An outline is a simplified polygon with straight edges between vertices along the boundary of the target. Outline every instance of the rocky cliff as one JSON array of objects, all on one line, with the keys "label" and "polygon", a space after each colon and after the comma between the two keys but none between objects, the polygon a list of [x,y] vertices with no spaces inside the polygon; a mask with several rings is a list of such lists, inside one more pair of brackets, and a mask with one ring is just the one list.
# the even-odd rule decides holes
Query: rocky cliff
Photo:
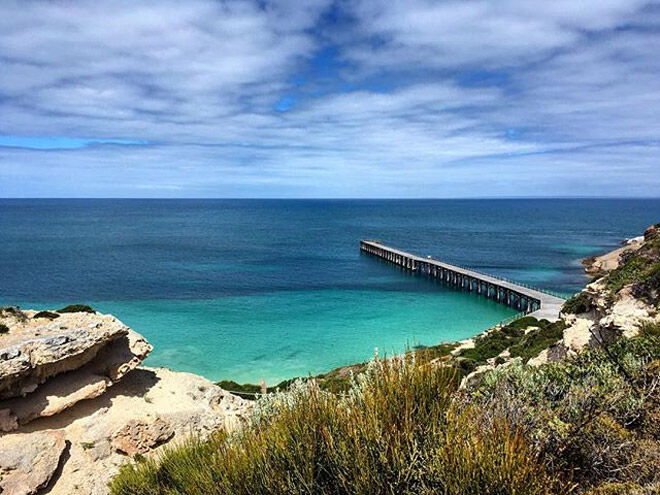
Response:
[{"label": "rocky cliff", "polygon": [[0,494],[15,495],[39,493],[66,494],[106,494],[108,482],[122,465],[156,453],[162,445],[194,435],[205,436],[219,428],[235,429],[250,404],[222,390],[207,380],[195,375],[139,366],[152,349],[147,341],[116,318],[91,311],[40,312],[3,307],[0,311]]},{"label": "rocky cliff", "polygon": [[631,337],[637,335],[642,327],[660,324],[660,230],[657,225],[648,228],[642,237],[628,241],[624,247],[588,261],[586,271],[597,276],[582,291],[567,301],[562,310],[562,316],[568,325],[564,332],[563,339],[558,345],[559,354],[576,352],[587,346],[607,344],[621,336]]}]

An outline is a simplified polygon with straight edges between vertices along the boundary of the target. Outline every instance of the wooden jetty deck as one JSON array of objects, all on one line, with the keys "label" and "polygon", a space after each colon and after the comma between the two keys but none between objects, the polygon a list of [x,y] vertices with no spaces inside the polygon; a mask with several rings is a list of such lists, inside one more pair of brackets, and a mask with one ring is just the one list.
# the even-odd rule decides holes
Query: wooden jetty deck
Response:
[{"label": "wooden jetty deck", "polygon": [[553,321],[558,320],[560,311],[565,299],[534,288],[474,271],[470,269],[446,263],[429,257],[425,258],[384,245],[377,241],[363,240],[360,243],[360,251],[378,257],[408,270],[415,271],[467,291],[489,298],[513,308],[523,313],[540,319],[544,318]]}]

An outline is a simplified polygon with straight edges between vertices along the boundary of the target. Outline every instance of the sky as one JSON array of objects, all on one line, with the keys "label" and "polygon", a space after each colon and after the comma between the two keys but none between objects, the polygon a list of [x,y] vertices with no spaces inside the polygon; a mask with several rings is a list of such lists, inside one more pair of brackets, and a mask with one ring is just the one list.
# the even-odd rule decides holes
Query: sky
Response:
[{"label": "sky", "polygon": [[660,193],[660,2],[639,0],[404,0],[307,0],[65,1],[0,1],[0,197],[293,197],[404,198],[555,196],[659,197]]}]

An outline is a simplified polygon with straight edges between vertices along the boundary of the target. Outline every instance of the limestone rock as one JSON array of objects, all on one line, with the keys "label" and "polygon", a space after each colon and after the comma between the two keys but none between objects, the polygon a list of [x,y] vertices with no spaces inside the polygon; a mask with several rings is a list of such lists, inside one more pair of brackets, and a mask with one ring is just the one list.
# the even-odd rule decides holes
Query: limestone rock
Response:
[{"label": "limestone rock", "polygon": [[[55,416],[39,419],[21,428],[49,428],[61,430],[70,444],[69,458],[63,466],[61,475],[51,488],[50,495],[108,495],[107,484],[129,459],[116,449],[119,432],[138,431],[137,438],[152,438],[147,442],[136,442],[147,457],[157,455],[166,446],[192,435],[203,438],[222,428],[237,428],[248,414],[253,403],[232,395],[205,379],[193,374],[170,371],[166,369],[138,367],[99,397],[81,402]],[[172,435],[162,435],[169,430]]]},{"label": "limestone rock", "polygon": [[136,454],[145,454],[153,448],[171,439],[174,434],[174,432],[170,425],[161,418],[157,417],[153,421],[139,420],[135,419],[131,420],[113,435],[112,446],[119,452],[132,456]]},{"label": "limestone rock", "polygon": [[78,368],[93,360],[102,348],[114,340],[128,335],[128,327],[112,316],[93,313],[66,313],[53,320],[42,318],[33,319],[34,311],[22,311],[29,317],[22,319],[2,315],[0,322],[9,326],[9,332],[0,336],[0,400],[24,395],[33,391],[50,377]]},{"label": "limestone rock", "polygon": [[4,495],[27,495],[36,493],[41,488],[47,485],[58,467],[66,446],[64,433],[56,431],[45,431],[35,433],[7,435],[0,438],[0,492]]},{"label": "limestone rock", "polygon": [[81,400],[95,398],[104,393],[111,382],[105,377],[87,373],[83,370],[76,370],[53,378],[26,397],[22,397],[1,401],[0,417],[11,417],[15,425],[11,428],[11,422],[5,425],[0,421],[0,431],[10,431],[17,428],[19,424],[25,424],[39,417],[54,415],[72,406]]},{"label": "limestone rock", "polygon": [[566,319],[569,325],[564,331],[562,344],[569,351],[578,352],[590,344],[593,338],[592,330],[594,329],[595,323],[592,319],[584,317],[576,317],[569,314]]},{"label": "limestone rock", "polygon": [[143,337],[126,327],[126,334],[112,340],[98,351],[93,359],[78,369],[59,374],[48,379],[34,391],[23,397],[16,397],[6,400],[0,400],[0,431],[10,431],[16,428],[18,424],[25,424],[39,417],[55,415],[82,400],[97,397],[105,392],[108,387],[119,380],[142,361],[152,349]]},{"label": "limestone rock", "polygon": [[600,328],[616,328],[624,335],[631,338],[637,334],[641,325],[652,319],[655,312],[654,308],[639,299],[632,296],[629,288],[623,288],[618,294],[616,299],[605,316],[600,319],[599,324]]}]

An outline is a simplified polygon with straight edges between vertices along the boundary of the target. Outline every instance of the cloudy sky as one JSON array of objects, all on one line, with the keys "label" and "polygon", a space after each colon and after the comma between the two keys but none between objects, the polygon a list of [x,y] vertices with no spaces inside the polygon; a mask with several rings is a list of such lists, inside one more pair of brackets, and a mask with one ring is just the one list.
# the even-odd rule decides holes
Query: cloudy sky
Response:
[{"label": "cloudy sky", "polygon": [[513,196],[658,196],[660,192],[660,2],[637,0],[462,0],[437,2],[417,0],[286,0],[272,3],[261,0],[113,1],[0,1],[0,197],[470,197]]}]

